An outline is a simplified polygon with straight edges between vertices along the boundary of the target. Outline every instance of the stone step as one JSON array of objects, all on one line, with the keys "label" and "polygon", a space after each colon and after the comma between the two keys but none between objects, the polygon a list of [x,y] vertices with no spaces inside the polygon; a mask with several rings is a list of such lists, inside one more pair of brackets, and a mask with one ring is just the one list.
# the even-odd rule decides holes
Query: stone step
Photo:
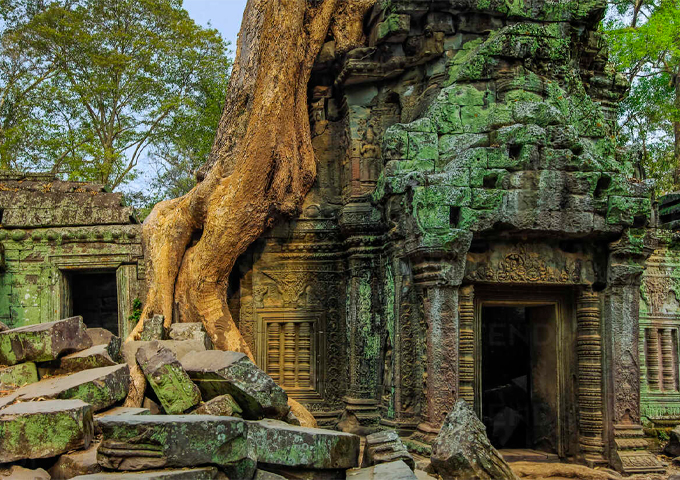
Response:
[{"label": "stone step", "polygon": [[129,385],[129,367],[125,364],[82,371],[73,374],[45,379],[23,387],[16,391],[19,401],[26,401],[40,398],[51,399],[79,399],[92,405],[93,411],[99,411],[109,407],[127,396]]},{"label": "stone step", "polygon": [[281,421],[266,419],[265,420],[248,422],[248,439],[251,450],[255,453],[258,463],[276,466],[312,469],[343,469],[354,468],[358,466],[360,446],[360,437],[352,434],[327,430],[293,426]]},{"label": "stone step", "polygon": [[223,467],[231,467],[246,459],[248,452],[246,436],[247,430],[247,423],[239,418],[193,415],[120,415],[105,417],[98,421],[104,437],[98,452],[99,463],[106,469],[126,471],[134,471],[174,467],[189,467],[208,464]]},{"label": "stone step", "polygon": [[191,353],[181,358],[180,362],[191,378],[198,386],[205,400],[209,400],[221,395],[228,394],[234,398],[243,410],[244,418],[257,420],[266,417],[271,418],[282,419],[286,417],[289,411],[287,394],[265,372],[260,369],[242,353],[212,350],[201,353]]},{"label": "stone step", "polygon": [[70,318],[53,322],[32,325],[0,332],[0,365],[12,365],[30,361],[41,362],[54,360],[64,354],[83,350],[89,348],[92,344],[86,333],[86,329],[81,316]]},{"label": "stone step", "polygon": [[217,468],[211,467],[175,470],[167,470],[132,473],[100,473],[74,477],[74,480],[110,480],[115,479],[128,480],[229,480],[225,475],[219,472]]},{"label": "stone step", "polygon": [[167,414],[180,414],[199,404],[201,400],[201,394],[198,388],[193,382],[172,351],[157,342],[151,342],[150,344],[140,347],[137,351],[136,356],[137,362],[141,368],[150,386],[153,390]]},{"label": "stone step", "polygon": [[50,400],[46,401],[19,403],[0,409],[0,464],[26,459],[36,459],[53,457],[74,449],[87,448],[94,436],[93,415],[91,406],[80,400]]}]

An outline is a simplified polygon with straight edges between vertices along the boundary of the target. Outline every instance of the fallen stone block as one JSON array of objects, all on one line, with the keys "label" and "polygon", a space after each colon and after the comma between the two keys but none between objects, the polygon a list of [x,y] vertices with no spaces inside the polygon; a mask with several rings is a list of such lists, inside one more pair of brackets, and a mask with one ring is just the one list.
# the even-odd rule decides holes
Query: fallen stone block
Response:
[{"label": "fallen stone block", "polygon": [[485,427],[468,404],[463,400],[459,400],[446,418],[438,435],[432,445],[431,465],[435,472],[445,478],[476,478],[480,480],[519,480],[500,454],[491,444],[487,437]]},{"label": "fallen stone block", "polygon": [[97,434],[101,434],[101,429],[99,423],[101,419],[109,416],[132,415],[149,415],[153,413],[147,408],[142,408],[119,406],[121,407],[115,407],[108,410],[103,411],[94,415],[95,433]]},{"label": "fallen stone block", "polygon": [[53,480],[69,479],[81,475],[86,475],[101,472],[101,467],[98,463],[97,458],[97,449],[100,444],[96,443],[91,445],[87,450],[71,452],[61,455],[55,464],[50,468],[49,473]]},{"label": "fallen stone block", "polygon": [[80,316],[52,322],[27,326],[0,332],[0,365],[11,365],[31,361],[40,362],[53,360],[64,354],[86,349],[91,346],[91,341],[86,333],[86,328]]},{"label": "fallen stone block", "polygon": [[270,472],[258,469],[253,480],[286,480],[286,478],[280,475]]},{"label": "fallen stone block", "polygon": [[395,462],[401,460],[409,466],[411,470],[415,470],[415,461],[403,444],[397,432],[393,430],[384,430],[386,431],[377,432],[366,437],[366,444],[362,463],[362,467],[368,467],[379,464]]},{"label": "fallen stone block", "polygon": [[38,380],[38,373],[35,363],[31,362],[28,362],[0,369],[0,390],[4,390],[9,388],[18,387],[37,382]]},{"label": "fallen stone block", "polygon": [[129,367],[125,364],[82,371],[73,374],[45,379],[23,387],[16,392],[19,396],[19,400],[26,401],[40,398],[51,399],[79,399],[91,405],[94,411],[99,411],[109,407],[127,396],[129,383]]},{"label": "fallen stone block", "polygon": [[287,467],[279,467],[266,465],[261,467],[267,469],[267,472],[275,474],[288,480],[346,480],[346,470],[339,469],[325,470],[304,469]]},{"label": "fallen stone block", "polygon": [[41,365],[39,369],[41,378],[58,375],[73,373],[89,369],[99,368],[117,365],[117,362],[110,356],[107,345],[97,345],[84,350],[67,355],[59,359]]},{"label": "fallen stone block", "polygon": [[664,448],[663,453],[670,457],[676,457],[680,456],[680,426],[676,426],[670,433],[670,437],[669,441]]},{"label": "fallen stone block", "polygon": [[7,478],[13,480],[50,480],[51,478],[50,474],[42,468],[34,470],[25,468],[17,465],[11,467],[6,469],[0,469],[0,478]]},{"label": "fallen stone block", "polygon": [[[183,358],[185,356],[193,352],[204,352],[206,351],[204,343],[194,340],[181,341],[171,340],[163,340],[157,342],[162,346],[172,351],[180,362]],[[123,343],[121,350],[121,354],[126,363],[130,365],[137,365],[136,354],[141,347],[151,344],[151,341],[131,341]]]},{"label": "fallen stone block", "polygon": [[106,345],[108,353],[114,360],[118,360],[120,357],[120,351],[122,343],[121,338],[115,335],[108,330],[101,328],[87,328],[86,333],[91,340],[93,346],[100,345]]},{"label": "fallen stone block", "polygon": [[191,378],[198,386],[205,399],[211,399],[221,395],[228,394],[234,398],[243,410],[244,418],[257,420],[265,417],[280,419],[285,418],[289,411],[287,394],[264,372],[249,360],[247,356],[241,353],[211,350],[199,354],[191,353],[182,358],[180,362]]},{"label": "fallen stone block", "polygon": [[136,357],[137,361],[150,385],[167,414],[180,414],[201,402],[201,394],[198,388],[185,371],[173,352],[156,341],[141,347],[137,350]]},{"label": "fallen stone block", "polygon": [[122,471],[156,469],[172,467],[187,467],[199,465],[214,465],[222,467],[232,467],[247,458],[248,446],[246,438],[247,426],[245,421],[232,417],[222,417],[191,415],[176,416],[164,415],[123,415],[101,418],[100,423],[103,439],[98,451],[98,461],[104,468]]},{"label": "fallen stone block", "polygon": [[207,333],[203,324],[199,322],[200,323],[175,323],[171,325],[168,335],[170,339],[179,341],[194,340],[203,342],[208,350],[213,348],[212,341]]},{"label": "fallen stone block", "polygon": [[165,337],[164,316],[160,315],[155,315],[150,318],[145,318],[143,321],[143,327],[140,333],[140,340],[144,341],[163,340]]},{"label": "fallen stone block", "polygon": [[159,415],[163,413],[161,408],[160,405],[150,398],[149,397],[145,397],[143,401],[142,407],[149,410],[150,414],[153,415]]},{"label": "fallen stone block", "polygon": [[53,457],[74,449],[88,448],[94,433],[92,407],[81,400],[49,400],[38,402],[27,402],[11,405],[0,410],[0,463],[6,463],[24,459],[35,459]]},{"label": "fallen stone block", "polygon": [[133,473],[103,473],[74,477],[74,480],[111,480],[115,479],[128,480],[230,480],[215,467],[204,467],[202,468],[156,471]]},{"label": "fallen stone block", "polygon": [[346,476],[347,480],[379,480],[383,479],[398,480],[417,480],[416,476],[410,467],[404,461],[400,460],[387,463],[383,463],[368,467],[357,469],[348,470]]},{"label": "fallen stone block", "polygon": [[306,469],[347,469],[357,467],[360,447],[360,437],[342,432],[293,426],[281,421],[267,419],[248,422],[248,442],[259,463],[276,466],[291,467]]},{"label": "fallen stone block", "polygon": [[238,403],[234,400],[232,396],[227,394],[216,397],[204,403],[191,413],[191,414],[222,416],[231,416],[242,417],[242,410]]}]

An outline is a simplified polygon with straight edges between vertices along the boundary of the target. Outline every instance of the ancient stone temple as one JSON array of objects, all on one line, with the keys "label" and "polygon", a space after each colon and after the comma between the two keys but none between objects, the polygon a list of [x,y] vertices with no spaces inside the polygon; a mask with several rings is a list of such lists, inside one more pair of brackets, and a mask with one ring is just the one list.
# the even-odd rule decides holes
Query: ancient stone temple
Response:
[{"label": "ancient stone temple", "polygon": [[135,309],[135,302],[143,299],[143,267],[141,241],[141,226],[132,216],[131,208],[123,206],[121,194],[106,192],[101,185],[59,181],[53,175],[37,174],[15,174],[0,171],[0,321],[11,327],[49,322],[75,315],[81,315],[89,327],[103,327],[123,337],[137,321],[128,319]]},{"label": "ancient stone temple", "polygon": [[[606,5],[598,1],[393,0],[380,2],[366,20],[367,46],[344,53],[331,41],[324,46],[310,83],[312,132],[319,163],[318,183],[307,198],[301,216],[270,231],[241,258],[232,278],[231,309],[262,368],[314,413],[321,425],[388,426],[396,429],[414,445],[430,443],[456,399],[463,398],[478,412],[495,447],[534,449],[596,465],[611,465],[627,473],[660,471],[662,466],[646,450],[642,420],[680,420],[678,386],[678,298],[668,294],[677,256],[670,232],[657,253],[650,185],[636,180],[632,164],[610,134],[617,101],[625,90],[625,81],[607,66],[607,46],[595,30]],[[659,285],[654,271],[669,271]],[[642,276],[648,258],[653,268]]]}]

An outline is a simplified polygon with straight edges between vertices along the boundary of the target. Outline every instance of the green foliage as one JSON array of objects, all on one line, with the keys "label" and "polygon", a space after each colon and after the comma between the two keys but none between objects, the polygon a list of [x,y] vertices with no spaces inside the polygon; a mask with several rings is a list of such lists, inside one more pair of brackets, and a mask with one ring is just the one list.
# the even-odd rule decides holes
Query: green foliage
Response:
[{"label": "green foliage", "polygon": [[205,160],[218,122],[230,67],[227,46],[216,30],[197,26],[182,7],[181,0],[60,0],[47,3],[31,0],[0,0],[0,8],[5,28],[1,33],[0,70],[0,164],[0,168],[20,170],[46,170],[74,180],[96,181],[114,189],[135,179],[139,160],[149,155],[156,161],[160,175],[156,192],[143,193],[146,200],[181,194],[190,188],[190,172]]},{"label": "green foliage", "polygon": [[667,193],[680,187],[680,83],[680,3],[676,0],[623,0],[611,4],[607,20],[602,24],[611,45],[611,59],[616,69],[626,75],[631,85],[629,96],[620,103],[618,141],[635,148],[639,172],[642,176],[657,180],[657,194]]},{"label": "green foliage", "polygon": [[660,429],[658,430],[657,431],[657,435],[658,439],[662,442],[666,442],[670,440],[670,437],[669,432]]},{"label": "green foliage", "polygon": [[143,304],[139,298],[135,298],[132,303],[132,311],[127,320],[131,321],[138,322],[141,317],[143,309]]}]

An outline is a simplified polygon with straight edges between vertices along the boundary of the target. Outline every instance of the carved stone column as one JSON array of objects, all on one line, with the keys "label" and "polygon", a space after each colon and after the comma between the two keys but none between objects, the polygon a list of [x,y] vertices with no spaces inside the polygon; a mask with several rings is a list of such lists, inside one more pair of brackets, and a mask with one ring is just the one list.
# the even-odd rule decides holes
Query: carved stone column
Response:
[{"label": "carved stone column", "polygon": [[589,465],[607,465],[604,456],[604,444],[602,436],[603,431],[602,360],[601,318],[600,299],[598,294],[588,290],[583,290],[579,297],[577,310],[578,334],[577,345],[579,390],[578,388],[580,433],[579,441],[582,454]]},{"label": "carved stone column", "polygon": [[610,461],[614,467],[627,474],[661,472],[665,470],[656,457],[647,451],[647,445],[640,422],[640,383],[639,352],[639,297],[641,277],[646,259],[652,252],[648,237],[638,236],[633,232],[626,232],[620,240],[610,245],[610,252],[607,276],[608,285],[604,295],[605,338],[607,342],[607,357],[610,361],[607,365],[608,393],[607,429]]},{"label": "carved stone column", "polygon": [[463,399],[474,409],[474,346],[475,342],[474,331],[474,286],[470,285],[459,288],[459,315],[460,329],[459,358],[459,397]]},{"label": "carved stone column", "polygon": [[659,375],[660,371],[659,364],[659,343],[658,330],[654,325],[650,328],[646,329],[647,342],[646,343],[647,376],[649,389],[653,391],[658,391],[660,387],[659,381],[660,377]]},{"label": "carved stone column", "polygon": [[675,380],[674,365],[673,350],[672,333],[671,329],[665,328],[661,330],[661,347],[663,376],[663,387],[664,391],[673,391],[676,389]]},{"label": "carved stone column", "polygon": [[458,396],[458,342],[459,336],[458,313],[458,286],[447,280],[447,270],[451,269],[451,265],[443,260],[424,260],[414,265],[414,277],[416,288],[420,289],[422,301],[422,313],[424,317],[427,358],[424,402],[421,419],[418,429],[420,439],[429,442],[436,436],[446,416],[453,406]]}]

